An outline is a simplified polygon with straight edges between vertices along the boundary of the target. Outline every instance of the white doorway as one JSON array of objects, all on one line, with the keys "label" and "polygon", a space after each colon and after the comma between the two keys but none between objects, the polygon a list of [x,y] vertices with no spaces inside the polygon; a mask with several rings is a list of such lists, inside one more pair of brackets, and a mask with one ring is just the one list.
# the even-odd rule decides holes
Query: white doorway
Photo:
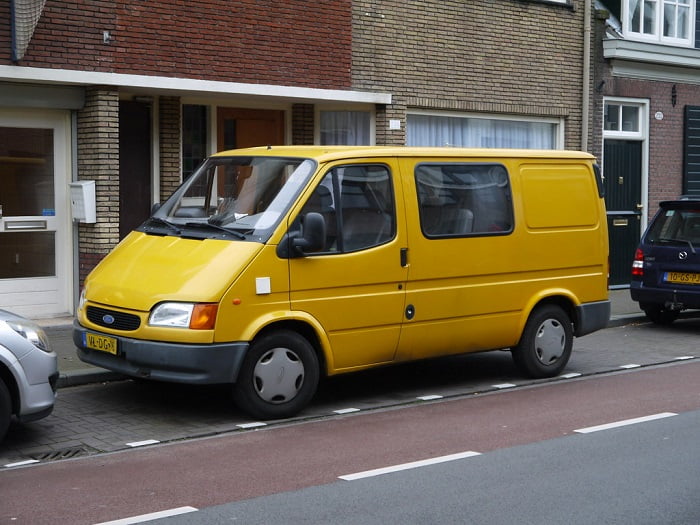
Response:
[{"label": "white doorway", "polygon": [[0,109],[0,308],[32,318],[50,317],[69,314],[72,310],[72,241],[67,190],[70,177],[70,113],[66,111],[41,111]]}]

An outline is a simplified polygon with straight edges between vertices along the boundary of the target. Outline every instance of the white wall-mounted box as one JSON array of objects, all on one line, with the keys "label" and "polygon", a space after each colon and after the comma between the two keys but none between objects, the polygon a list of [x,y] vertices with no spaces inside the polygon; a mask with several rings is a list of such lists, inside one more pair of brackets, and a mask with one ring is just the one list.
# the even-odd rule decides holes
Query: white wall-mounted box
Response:
[{"label": "white wall-mounted box", "polygon": [[70,190],[72,217],[74,221],[85,223],[96,223],[96,198],[95,181],[78,181],[70,183]]}]

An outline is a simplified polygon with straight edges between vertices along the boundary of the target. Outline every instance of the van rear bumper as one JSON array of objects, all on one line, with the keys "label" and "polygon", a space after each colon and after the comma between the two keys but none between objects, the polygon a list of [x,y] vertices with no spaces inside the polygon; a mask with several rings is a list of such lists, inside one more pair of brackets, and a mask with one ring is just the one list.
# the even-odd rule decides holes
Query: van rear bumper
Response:
[{"label": "van rear bumper", "polygon": [[600,301],[588,303],[584,303],[576,307],[576,319],[574,335],[579,337],[607,327],[610,319],[611,311],[611,303],[608,299],[604,301]]},{"label": "van rear bumper", "polygon": [[[73,326],[73,341],[77,348],[78,357],[84,362],[132,377],[191,384],[218,384],[235,382],[243,360],[249,346],[248,342],[240,342],[216,344],[180,344],[168,342],[147,341],[108,334],[86,329],[75,320]],[[87,348],[84,343],[84,334],[88,332],[117,339],[118,355]]]}]

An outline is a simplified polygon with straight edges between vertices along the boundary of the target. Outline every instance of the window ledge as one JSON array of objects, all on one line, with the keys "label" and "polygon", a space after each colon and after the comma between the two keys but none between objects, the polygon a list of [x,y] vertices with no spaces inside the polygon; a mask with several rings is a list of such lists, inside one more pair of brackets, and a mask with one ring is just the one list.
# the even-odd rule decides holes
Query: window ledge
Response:
[{"label": "window ledge", "polygon": [[603,41],[604,59],[618,59],[622,60],[691,68],[700,68],[700,50],[693,48],[641,42],[621,39],[607,39]]}]

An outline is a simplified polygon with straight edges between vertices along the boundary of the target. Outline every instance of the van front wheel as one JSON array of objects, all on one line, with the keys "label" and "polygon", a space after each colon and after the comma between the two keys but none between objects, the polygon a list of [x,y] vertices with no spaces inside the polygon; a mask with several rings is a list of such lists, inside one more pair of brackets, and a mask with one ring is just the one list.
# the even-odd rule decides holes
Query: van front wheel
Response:
[{"label": "van front wheel", "polygon": [[571,354],[573,341],[573,330],[571,320],[561,307],[553,305],[546,305],[535,309],[531,314],[526,324],[519,343],[512,350],[512,357],[519,370],[526,375],[533,378],[540,378],[553,377],[559,374],[567,364]]},{"label": "van front wheel", "polygon": [[265,419],[279,419],[294,416],[308,404],[316,391],[319,379],[319,365],[317,356],[311,344],[298,333],[286,330],[280,330],[263,336],[253,342],[243,362],[237,381],[234,386],[234,399],[239,408],[256,418]]}]

